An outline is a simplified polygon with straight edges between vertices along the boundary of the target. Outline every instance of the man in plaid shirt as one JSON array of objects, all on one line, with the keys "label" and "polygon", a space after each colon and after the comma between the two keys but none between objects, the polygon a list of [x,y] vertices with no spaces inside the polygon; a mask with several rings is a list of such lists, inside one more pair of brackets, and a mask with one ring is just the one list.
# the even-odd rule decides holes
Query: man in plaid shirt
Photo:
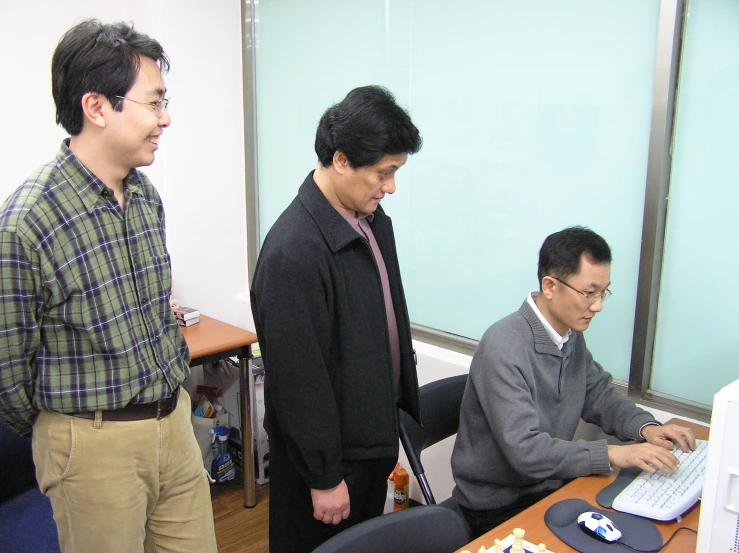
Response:
[{"label": "man in plaid shirt", "polygon": [[170,124],[163,76],[170,64],[160,44],[127,24],[104,24],[92,19],[76,25],[63,36],[52,59],[52,90],[57,109],[57,121],[70,133],[54,159],[34,172],[0,207],[0,421],[23,435],[33,434],[34,457],[40,489],[51,499],[63,552],[216,551],[209,483],[190,421],[190,400],[180,385],[189,373],[189,351],[169,305],[171,281],[162,202],[156,190],[138,167],[152,165],[162,133]]}]

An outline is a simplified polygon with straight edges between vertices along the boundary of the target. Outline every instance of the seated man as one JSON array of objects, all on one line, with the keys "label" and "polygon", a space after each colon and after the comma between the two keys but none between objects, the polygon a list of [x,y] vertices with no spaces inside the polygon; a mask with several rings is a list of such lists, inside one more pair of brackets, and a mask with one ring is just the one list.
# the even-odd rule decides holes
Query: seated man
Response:
[{"label": "seated man", "polygon": [[[696,447],[691,430],[674,425],[661,426],[649,413],[639,408],[611,384],[612,377],[594,360],[582,335],[609,295],[611,250],[602,237],[583,227],[572,227],[548,236],[540,249],[538,273],[540,291],[531,293],[516,312],[493,324],[482,337],[472,361],[467,385],[461,408],[460,424],[451,460],[456,486],[452,492],[475,536],[481,535],[562,486],[568,480],[585,475],[609,473],[613,468],[638,467],[644,470],[676,471],[677,459],[671,452],[675,441],[685,452]],[[572,441],[580,418],[623,440],[639,442],[631,445],[608,445],[606,441]]]}]

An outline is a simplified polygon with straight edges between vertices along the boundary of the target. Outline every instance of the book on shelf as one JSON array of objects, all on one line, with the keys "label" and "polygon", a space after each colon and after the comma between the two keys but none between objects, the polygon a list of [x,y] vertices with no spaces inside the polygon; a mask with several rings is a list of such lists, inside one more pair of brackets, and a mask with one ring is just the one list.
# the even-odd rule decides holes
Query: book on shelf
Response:
[{"label": "book on shelf", "polygon": [[179,325],[184,327],[188,327],[194,324],[199,323],[200,318],[199,317],[195,317],[187,320],[184,320],[177,318],[177,321]]},{"label": "book on shelf", "polygon": [[200,313],[199,310],[193,308],[182,306],[173,305],[172,309],[177,319],[182,321],[186,321],[200,317]]}]

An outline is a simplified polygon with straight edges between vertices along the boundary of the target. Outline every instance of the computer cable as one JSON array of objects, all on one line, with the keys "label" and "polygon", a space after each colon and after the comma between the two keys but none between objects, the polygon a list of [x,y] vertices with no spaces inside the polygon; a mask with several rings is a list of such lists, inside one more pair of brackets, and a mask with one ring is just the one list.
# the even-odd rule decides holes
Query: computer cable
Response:
[{"label": "computer cable", "polygon": [[682,530],[690,531],[697,534],[697,530],[691,528],[685,527],[681,527],[676,529],[666,542],[662,544],[659,548],[655,549],[647,550],[642,550],[631,547],[625,543],[621,542],[620,545],[638,553],[657,553],[666,547],[678,533]]}]

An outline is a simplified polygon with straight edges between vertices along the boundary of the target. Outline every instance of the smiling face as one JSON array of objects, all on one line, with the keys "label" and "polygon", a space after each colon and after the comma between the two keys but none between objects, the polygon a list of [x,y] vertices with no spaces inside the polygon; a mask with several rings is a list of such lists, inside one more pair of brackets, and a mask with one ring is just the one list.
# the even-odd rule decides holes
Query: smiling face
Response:
[{"label": "smiling face", "polygon": [[607,289],[610,283],[611,268],[609,263],[592,263],[586,254],[581,256],[580,269],[577,273],[562,279],[568,285],[564,284],[551,275],[544,276],[541,283],[542,291],[537,300],[537,305],[546,319],[560,335],[564,335],[568,329],[581,332],[587,329],[594,316],[603,309],[602,298],[592,303],[578,291],[586,293],[599,293]]},{"label": "smiling face", "polygon": [[395,180],[395,172],[407,162],[408,154],[387,154],[376,164],[369,166],[352,168],[343,152],[336,152],[333,161],[333,167],[335,171],[335,177],[324,192],[332,206],[338,210],[354,216],[356,212],[363,213],[373,213],[386,194],[392,194],[396,191]]},{"label": "smiling face", "polygon": [[166,110],[158,116],[154,107],[145,103],[161,101],[166,91],[165,84],[159,67],[152,59],[143,57],[136,81],[125,95],[128,100],[122,100],[122,111],[111,110],[106,115],[106,136],[115,152],[116,162],[125,171],[138,167],[152,165],[155,155],[163,129],[170,125],[171,120]]}]

